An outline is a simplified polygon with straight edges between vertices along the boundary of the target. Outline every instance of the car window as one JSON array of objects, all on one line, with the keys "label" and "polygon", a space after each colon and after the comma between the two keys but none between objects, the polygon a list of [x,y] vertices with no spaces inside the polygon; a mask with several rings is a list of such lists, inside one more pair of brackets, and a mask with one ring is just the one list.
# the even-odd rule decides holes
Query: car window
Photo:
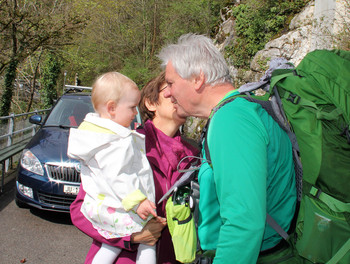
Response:
[{"label": "car window", "polygon": [[47,119],[44,125],[47,126],[79,126],[83,120],[86,114],[90,112],[94,112],[90,97],[88,96],[73,96],[69,97],[62,97],[57,103],[52,110]]}]

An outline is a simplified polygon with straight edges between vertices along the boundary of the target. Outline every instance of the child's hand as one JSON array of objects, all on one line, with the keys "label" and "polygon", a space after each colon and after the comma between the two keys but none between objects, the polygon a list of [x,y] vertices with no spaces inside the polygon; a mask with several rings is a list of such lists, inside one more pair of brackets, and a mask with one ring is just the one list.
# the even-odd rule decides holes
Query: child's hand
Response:
[{"label": "child's hand", "polygon": [[154,203],[146,199],[141,202],[140,203],[136,211],[136,212],[143,220],[147,219],[147,218],[150,214],[154,216],[155,217],[157,217],[157,215],[155,211],[156,207]]}]

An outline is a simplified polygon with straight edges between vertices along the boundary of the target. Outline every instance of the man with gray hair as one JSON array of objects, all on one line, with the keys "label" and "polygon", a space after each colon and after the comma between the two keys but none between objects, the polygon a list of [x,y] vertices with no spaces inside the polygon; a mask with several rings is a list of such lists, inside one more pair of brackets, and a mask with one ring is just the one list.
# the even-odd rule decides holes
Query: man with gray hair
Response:
[{"label": "man with gray hair", "polygon": [[[210,162],[202,162],[198,176],[200,190],[198,234],[202,250],[216,252],[212,263],[251,263],[272,261],[276,263],[294,263],[292,259],[286,260],[286,255],[291,255],[292,250],[270,226],[266,224],[266,214],[271,215],[285,231],[289,229],[294,215],[296,203],[296,193],[291,144],[287,135],[259,104],[250,102],[242,98],[238,98],[213,111],[223,100],[238,94],[231,82],[228,67],[224,58],[208,37],[194,34],[187,34],[180,37],[176,44],[172,44],[162,49],[159,56],[166,71],[166,80],[168,87],[163,96],[171,98],[178,112],[201,118],[211,118],[206,137],[210,155]],[[207,158],[203,148],[203,159]]]}]

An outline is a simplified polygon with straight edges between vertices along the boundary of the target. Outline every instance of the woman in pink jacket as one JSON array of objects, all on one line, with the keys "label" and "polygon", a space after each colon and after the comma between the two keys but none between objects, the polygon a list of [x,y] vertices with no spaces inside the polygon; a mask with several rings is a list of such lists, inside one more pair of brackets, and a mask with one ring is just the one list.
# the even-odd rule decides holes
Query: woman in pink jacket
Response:
[{"label": "woman in pink jacket", "polygon": [[[169,98],[164,98],[162,94],[166,88],[165,76],[164,72],[150,81],[141,91],[141,101],[139,107],[145,125],[136,131],[146,135],[146,154],[153,171],[156,195],[157,213],[159,217],[148,222],[142,231],[127,237],[111,239],[105,239],[94,229],[89,221],[80,213],[80,208],[84,199],[85,193],[82,186],[76,199],[72,204],[70,210],[73,224],[83,232],[93,238],[93,242],[86,258],[85,263],[90,263],[103,242],[113,246],[121,248],[122,250],[115,263],[130,264],[136,262],[136,250],[139,243],[153,245],[159,240],[157,244],[157,263],[162,264],[169,264],[176,263],[173,247],[170,234],[165,222],[165,208],[166,200],[159,204],[158,201],[181,176],[182,174],[177,171],[177,166],[180,160],[187,156],[194,156],[198,155],[198,149],[190,144],[182,138],[179,131],[179,127],[185,122],[185,117],[178,116]],[[180,169],[188,168],[194,160],[190,158],[180,164]]]}]

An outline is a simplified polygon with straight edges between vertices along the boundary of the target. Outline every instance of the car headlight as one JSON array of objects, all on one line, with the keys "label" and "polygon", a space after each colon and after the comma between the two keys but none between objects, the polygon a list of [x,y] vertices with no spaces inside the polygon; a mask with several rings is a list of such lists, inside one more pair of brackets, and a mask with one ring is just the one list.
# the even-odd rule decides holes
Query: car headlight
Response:
[{"label": "car headlight", "polygon": [[29,150],[25,149],[23,152],[23,154],[20,161],[22,167],[27,170],[39,175],[43,176],[44,174],[43,166],[41,164],[37,157]]}]

